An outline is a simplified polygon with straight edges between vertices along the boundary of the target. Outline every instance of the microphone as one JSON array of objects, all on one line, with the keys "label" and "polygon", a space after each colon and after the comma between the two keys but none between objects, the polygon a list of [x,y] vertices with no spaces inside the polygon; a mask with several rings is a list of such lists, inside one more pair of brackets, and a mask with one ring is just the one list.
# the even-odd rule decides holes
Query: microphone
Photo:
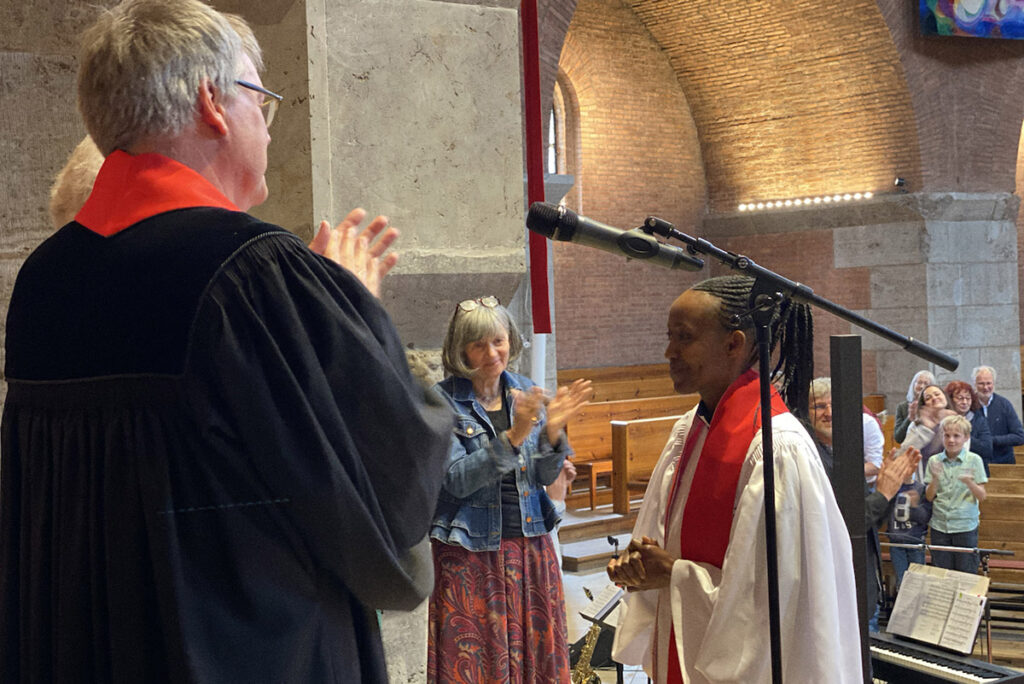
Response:
[{"label": "microphone", "polygon": [[531,205],[525,223],[530,230],[553,240],[572,242],[635,259],[645,259],[665,268],[695,271],[703,269],[704,261],[689,255],[683,249],[662,243],[639,229],[624,231],[581,216],[564,207],[544,202],[536,202]]}]

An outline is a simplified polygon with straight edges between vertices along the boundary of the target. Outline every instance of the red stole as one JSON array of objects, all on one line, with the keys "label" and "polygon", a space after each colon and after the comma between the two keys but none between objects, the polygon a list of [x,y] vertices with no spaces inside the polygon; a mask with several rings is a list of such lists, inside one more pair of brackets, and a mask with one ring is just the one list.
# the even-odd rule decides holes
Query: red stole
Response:
[{"label": "red stole", "polygon": [[196,171],[170,158],[154,153],[131,155],[121,150],[116,150],[107,156],[98,174],[91,193],[74,219],[80,224],[104,237],[108,237],[147,218],[169,211],[204,206],[239,211],[237,207],[203,176]]},{"label": "red stole", "polygon": [[[738,479],[752,441],[761,429],[760,416],[760,389],[758,372],[751,369],[741,375],[725,392],[715,409],[693,478],[683,513],[680,537],[681,558],[722,568],[729,542]],[[668,684],[682,684],[682,679],[673,628],[670,632],[668,663]],[[772,417],[789,411],[773,386],[771,392]],[[676,487],[683,474],[686,451],[695,448],[689,439],[676,472]],[[696,417],[691,432],[698,429]]]}]

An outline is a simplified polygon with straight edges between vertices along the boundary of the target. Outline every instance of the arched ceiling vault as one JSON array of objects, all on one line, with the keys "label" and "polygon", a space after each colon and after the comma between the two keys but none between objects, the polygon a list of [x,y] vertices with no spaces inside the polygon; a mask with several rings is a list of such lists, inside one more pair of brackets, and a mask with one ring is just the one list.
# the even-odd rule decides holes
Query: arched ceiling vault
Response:
[{"label": "arched ceiling vault", "polygon": [[709,209],[714,212],[732,211],[738,202],[868,190],[879,192],[891,190],[894,175],[921,178],[916,122],[899,55],[881,11],[873,0],[827,3],[816,0],[792,0],[786,3],[731,0],[703,3],[686,0],[629,0],[629,5],[667,55],[687,97],[699,133],[708,182]]}]

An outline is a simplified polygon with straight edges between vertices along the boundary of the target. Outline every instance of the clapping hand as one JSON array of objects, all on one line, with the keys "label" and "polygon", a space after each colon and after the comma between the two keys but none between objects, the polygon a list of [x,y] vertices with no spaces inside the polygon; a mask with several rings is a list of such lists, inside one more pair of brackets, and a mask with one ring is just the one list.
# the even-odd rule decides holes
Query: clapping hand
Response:
[{"label": "clapping hand", "polygon": [[508,432],[509,441],[515,446],[522,444],[532,431],[534,426],[539,422],[544,403],[544,393],[541,387],[535,386],[526,391],[516,389],[509,391],[513,401],[512,416],[512,424]]},{"label": "clapping hand", "polygon": [[943,474],[944,467],[940,461],[936,460],[929,464],[929,470],[933,478],[938,478]]},{"label": "clapping hand", "polygon": [[921,458],[921,454],[919,450],[913,447],[909,447],[899,453],[895,448],[890,453],[889,457],[885,459],[878,474],[875,489],[891,500],[898,492],[901,486],[916,468]]},{"label": "clapping hand", "polygon": [[399,235],[398,229],[388,227],[388,218],[379,215],[359,232],[358,227],[366,215],[365,210],[358,208],[351,211],[337,227],[332,229],[327,221],[322,221],[309,249],[337,263],[351,272],[363,283],[372,294],[379,297],[381,280],[398,262],[398,253],[384,254]]},{"label": "clapping hand", "polygon": [[579,379],[568,386],[560,387],[555,395],[547,404],[547,415],[546,428],[549,441],[553,444],[557,442],[561,431],[570,420],[588,403],[594,392],[591,381]]},{"label": "clapping hand", "polygon": [[974,473],[967,471],[958,474],[958,479],[965,484],[970,484],[974,482]]}]

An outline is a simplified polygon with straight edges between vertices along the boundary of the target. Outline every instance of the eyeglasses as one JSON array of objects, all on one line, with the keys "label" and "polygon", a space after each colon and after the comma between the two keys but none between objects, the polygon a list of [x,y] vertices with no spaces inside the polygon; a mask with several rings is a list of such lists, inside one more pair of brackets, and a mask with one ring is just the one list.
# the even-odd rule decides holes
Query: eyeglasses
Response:
[{"label": "eyeglasses", "polygon": [[493,296],[486,296],[486,297],[464,300],[458,304],[458,309],[464,312],[470,312],[482,306],[488,308],[494,308],[500,305],[500,302],[498,298]]},{"label": "eyeglasses", "polygon": [[284,97],[252,83],[241,80],[235,80],[236,84],[248,89],[261,93],[265,96],[263,100],[259,105],[263,113],[267,128],[270,127],[274,119],[278,108]]}]

